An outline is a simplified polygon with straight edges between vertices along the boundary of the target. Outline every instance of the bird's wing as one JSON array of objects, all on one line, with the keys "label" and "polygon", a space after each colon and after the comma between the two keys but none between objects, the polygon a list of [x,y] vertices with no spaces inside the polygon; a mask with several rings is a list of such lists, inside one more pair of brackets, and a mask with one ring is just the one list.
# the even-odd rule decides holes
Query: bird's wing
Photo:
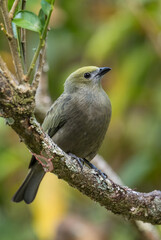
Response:
[{"label": "bird's wing", "polygon": [[46,116],[42,125],[43,130],[48,133],[48,135],[52,138],[59,129],[65,124],[67,120],[65,112],[66,106],[71,99],[71,96],[64,94],[62,94],[55,102],[51,107]]},{"label": "bird's wing", "polygon": [[[54,103],[49,110],[46,116],[42,125],[43,130],[52,138],[59,129],[65,124],[67,120],[65,112],[66,106],[69,102],[71,100],[71,96],[70,96],[66,94],[62,94]],[[33,155],[32,157],[29,166],[30,169],[37,161]]]}]

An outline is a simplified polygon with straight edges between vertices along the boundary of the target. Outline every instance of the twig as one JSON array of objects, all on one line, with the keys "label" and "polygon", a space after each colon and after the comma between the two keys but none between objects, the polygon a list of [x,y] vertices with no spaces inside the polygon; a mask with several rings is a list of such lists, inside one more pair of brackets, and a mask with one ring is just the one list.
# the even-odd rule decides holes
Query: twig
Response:
[{"label": "twig", "polygon": [[9,18],[12,20],[14,16],[14,14],[18,5],[18,4],[20,0],[15,0],[9,13]]},{"label": "twig", "polygon": [[5,62],[3,60],[1,56],[0,57],[0,68],[2,72],[0,73],[3,74],[5,77],[6,75],[7,80],[9,78],[10,79],[10,83],[13,85],[15,85],[16,81],[14,78],[14,77],[10,71],[9,71],[8,67],[7,67]]},{"label": "twig", "polygon": [[7,68],[6,65],[6,64],[3,60],[1,56],[0,57],[0,67],[3,71],[4,70]]},{"label": "twig", "polygon": [[[136,227],[139,232],[142,237],[143,235],[143,239],[150,240],[160,240],[160,238],[157,230],[154,226],[149,223],[144,223],[140,221],[132,221],[132,224]],[[93,160],[93,162],[96,166],[107,174],[109,178],[113,180],[116,183],[120,185],[123,185],[123,183],[118,175],[112,169],[108,164],[101,156],[97,155]]]},{"label": "twig", "polygon": [[41,49],[44,45],[45,44],[43,39],[41,37],[39,44],[38,48],[37,48],[32,61],[26,76],[27,81],[29,79],[34,68],[38,57]]},{"label": "twig", "polygon": [[[38,122],[42,123],[46,114],[52,103],[51,99],[48,92],[48,74],[47,74],[49,67],[47,63],[44,59],[44,62],[40,79],[38,87],[36,91],[35,100],[36,105],[35,112],[34,111],[37,121],[38,119]],[[45,58],[46,52],[45,50],[44,58]],[[33,81],[34,83],[34,80]]]},{"label": "twig", "polygon": [[136,224],[136,227],[138,231],[142,237],[143,240],[145,239],[148,240],[159,240],[161,239],[159,235],[159,233],[156,228],[156,227],[149,223],[145,223],[141,221],[136,221],[134,222],[133,220],[134,227]]},{"label": "twig", "polygon": [[[21,29],[21,44],[23,57],[24,67],[24,71],[26,72],[27,71],[26,60],[26,29],[22,28]],[[26,6],[26,0],[22,0],[22,5],[21,9],[24,10]]]},{"label": "twig", "polygon": [[22,10],[24,10],[25,9],[27,0],[22,0]]},{"label": "twig", "polygon": [[31,63],[28,71],[26,77],[26,79],[29,79],[34,68],[38,57],[41,49],[45,44],[45,41],[48,29],[48,26],[52,12],[53,8],[52,7],[47,17],[45,24],[44,29],[41,36],[40,37],[39,45],[38,46],[34,55],[33,59]]},{"label": "twig", "polygon": [[26,72],[27,71],[26,60],[26,30],[23,28],[21,28],[21,45],[23,57],[24,67],[24,71]]},{"label": "twig", "polygon": [[0,23],[1,31],[3,31],[3,32],[6,36],[8,39],[12,39],[12,35],[9,34],[6,30],[3,23]]},{"label": "twig", "polygon": [[[38,83],[38,88],[37,87],[33,87],[36,89],[37,88],[35,98],[35,105],[36,103],[35,111],[34,113],[38,122],[42,123],[46,114],[52,103],[51,99],[48,92],[48,75],[47,73],[49,68],[47,62],[46,63],[44,58],[44,65],[42,62],[43,67],[42,68],[42,72],[40,68],[41,75],[40,80],[38,78],[39,85]],[[37,74],[38,67],[37,65],[37,69],[35,74],[35,78]],[[45,50],[44,57],[45,58],[46,51]],[[35,81],[34,79],[33,82],[32,85]],[[40,61],[40,58],[39,59]],[[40,64],[41,66],[41,63]]]},{"label": "twig", "polygon": [[34,78],[32,83],[32,87],[34,95],[35,95],[36,91],[38,87],[41,76],[42,71],[44,63],[45,51],[45,45],[44,45],[39,54],[39,60],[37,66],[37,67]]},{"label": "twig", "polygon": [[24,78],[22,66],[19,55],[18,56],[17,46],[17,42],[13,35],[12,25],[11,24],[11,20],[9,19],[8,12],[6,4],[7,1],[5,0],[0,0],[0,7],[4,21],[5,25],[6,31],[10,37],[8,37],[8,41],[10,49],[11,52],[14,65],[17,77],[17,80],[18,78],[19,82],[22,82]]}]

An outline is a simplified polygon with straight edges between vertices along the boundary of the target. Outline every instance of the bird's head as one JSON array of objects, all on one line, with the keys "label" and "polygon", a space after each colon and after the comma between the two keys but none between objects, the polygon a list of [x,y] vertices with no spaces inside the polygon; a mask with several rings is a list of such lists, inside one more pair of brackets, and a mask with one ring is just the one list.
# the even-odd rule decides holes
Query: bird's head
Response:
[{"label": "bird's head", "polygon": [[80,68],[71,74],[69,76],[66,80],[65,83],[65,90],[72,92],[81,87],[88,86],[100,85],[100,81],[105,74],[111,70],[111,68],[107,67],[101,67],[101,68],[93,66],[86,66],[88,67],[84,67]]}]

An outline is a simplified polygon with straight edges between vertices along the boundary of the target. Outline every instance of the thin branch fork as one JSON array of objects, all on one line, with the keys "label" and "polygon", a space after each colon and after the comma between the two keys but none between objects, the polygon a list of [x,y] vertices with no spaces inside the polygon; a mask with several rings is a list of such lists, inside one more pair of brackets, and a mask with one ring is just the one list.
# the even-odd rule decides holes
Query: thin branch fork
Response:
[{"label": "thin branch fork", "polygon": [[143,193],[135,191],[125,186],[121,186],[115,183],[108,177],[104,180],[95,170],[91,170],[85,166],[84,167],[82,172],[76,161],[73,160],[56,145],[52,141],[42,130],[33,115],[34,107],[34,98],[32,88],[25,89],[11,85],[9,80],[0,71],[0,107],[3,116],[13,120],[9,122],[9,123],[30,150],[35,154],[50,158],[54,156],[52,161],[54,168],[52,172],[72,186],[76,188],[83,193],[109,210],[116,214],[120,214],[128,219],[140,220],[154,224],[161,224],[161,191],[155,191],[148,193]]},{"label": "thin branch fork", "polygon": [[14,37],[12,28],[11,19],[9,17],[7,6],[7,1],[5,0],[0,0],[0,10],[1,10],[4,21],[7,34],[5,35],[8,37],[8,41],[10,49],[12,56],[13,61],[16,72],[17,77],[20,83],[22,83],[24,76],[21,62],[20,58],[18,54],[17,47],[17,42],[15,38]]},{"label": "thin branch fork", "polygon": [[[145,223],[141,221],[131,221],[131,223],[137,230],[142,238],[148,240],[160,240],[160,237],[158,232],[156,228],[156,227],[149,223]],[[123,183],[120,178],[117,174],[117,173],[113,171],[113,170],[110,166],[101,156],[97,155],[92,161],[97,168],[105,172],[111,180],[120,185],[123,185]]]},{"label": "thin branch fork", "polygon": [[[25,73],[27,72],[27,68],[26,57],[26,29],[22,28],[21,29],[21,34],[20,32],[21,38],[21,43],[23,58],[24,65],[24,69]],[[28,0],[22,0],[21,9],[21,10],[25,10],[26,5],[26,1]]]},{"label": "thin branch fork", "polygon": [[9,13],[9,18],[12,20],[14,16],[14,14],[18,5],[18,4],[20,0],[15,0]]},{"label": "thin branch fork", "polygon": [[44,45],[41,50],[39,54],[39,57],[37,65],[36,70],[32,84],[32,89],[34,94],[36,94],[36,91],[38,87],[40,80],[43,68],[43,66],[45,61],[44,57],[45,59],[45,55],[46,45]]}]

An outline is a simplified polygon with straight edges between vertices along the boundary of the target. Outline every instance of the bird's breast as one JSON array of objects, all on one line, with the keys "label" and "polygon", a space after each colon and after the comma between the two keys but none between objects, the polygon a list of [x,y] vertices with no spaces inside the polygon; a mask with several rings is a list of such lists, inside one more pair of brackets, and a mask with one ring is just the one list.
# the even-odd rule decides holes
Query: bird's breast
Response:
[{"label": "bird's breast", "polygon": [[79,157],[86,158],[89,160],[91,160],[98,150],[102,142],[109,124],[111,113],[110,102],[106,96],[96,97],[90,94],[84,96],[83,95],[75,96],[68,105],[68,106],[65,110],[64,114],[66,115],[67,120],[65,124],[58,132],[53,139],[63,150],[67,152],[71,152]]}]

